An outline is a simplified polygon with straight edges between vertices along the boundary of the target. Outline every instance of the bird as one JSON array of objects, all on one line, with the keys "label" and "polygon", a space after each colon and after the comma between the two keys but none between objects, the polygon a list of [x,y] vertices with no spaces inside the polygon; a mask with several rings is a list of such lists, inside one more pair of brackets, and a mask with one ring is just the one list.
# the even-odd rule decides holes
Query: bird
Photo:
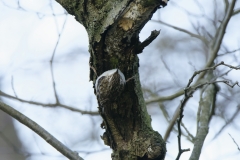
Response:
[{"label": "bird", "polygon": [[157,143],[155,144],[150,144],[152,145],[148,147],[147,151],[147,155],[149,159],[156,159],[163,160],[165,158],[166,150],[165,146],[164,145],[166,144]]},{"label": "bird", "polygon": [[103,105],[106,103],[113,102],[117,100],[117,99],[123,91],[125,86],[126,82],[124,74],[119,70],[121,69],[113,69],[106,71],[97,78],[95,85],[96,93],[98,100],[101,105]]}]

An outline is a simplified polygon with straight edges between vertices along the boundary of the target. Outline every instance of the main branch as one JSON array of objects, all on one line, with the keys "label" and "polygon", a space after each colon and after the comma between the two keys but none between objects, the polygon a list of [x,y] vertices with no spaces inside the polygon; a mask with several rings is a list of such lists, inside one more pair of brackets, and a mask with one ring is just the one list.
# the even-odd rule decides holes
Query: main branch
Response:
[{"label": "main branch", "polygon": [[[140,52],[157,37],[158,33],[154,31],[148,39],[143,42],[139,42],[139,33],[144,26],[151,18],[153,14],[158,8],[166,6],[166,0],[92,0],[88,1],[84,0],[57,0],[69,13],[74,15],[79,22],[85,27],[88,33],[89,39],[90,65],[92,69],[90,69],[90,78],[95,86],[96,78],[106,71],[117,68],[123,73],[126,79],[132,79],[127,81],[124,90],[120,96],[111,98],[112,101],[103,104],[99,102],[99,112],[103,119],[102,128],[106,129],[102,137],[106,145],[109,145],[113,150],[112,159],[117,160],[144,160],[151,159],[160,160],[164,159],[166,151],[165,143],[160,134],[152,129],[151,123],[151,119],[147,112],[141,88],[138,69],[139,65],[139,60],[137,54]],[[95,90],[96,93],[96,85]]]}]

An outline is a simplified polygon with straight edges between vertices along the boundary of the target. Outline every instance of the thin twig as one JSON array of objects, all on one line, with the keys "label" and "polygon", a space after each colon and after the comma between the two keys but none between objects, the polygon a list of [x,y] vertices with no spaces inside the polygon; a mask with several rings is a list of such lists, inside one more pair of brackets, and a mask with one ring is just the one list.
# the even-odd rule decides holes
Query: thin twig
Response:
[{"label": "thin twig", "polygon": [[68,158],[72,160],[83,160],[78,154],[78,153],[73,151],[68,148],[63,144],[59,141],[53,136],[35,122],[13,108],[6,104],[0,101],[0,109],[14,118],[32,130],[40,136],[48,143],[56,149],[61,153]]},{"label": "thin twig", "polygon": [[195,138],[190,132],[184,124],[185,123],[181,122],[181,126],[184,128],[188,135],[188,137],[191,137],[189,138],[191,142],[194,142]]},{"label": "thin twig", "polygon": [[193,80],[198,74],[202,74],[203,72],[215,70],[217,67],[221,65],[226,66],[232,69],[239,70],[240,70],[240,67],[236,67],[231,65],[225,64],[223,61],[217,64],[212,67],[210,67],[197,71],[195,71],[191,78],[190,78],[186,88],[184,89],[194,89],[192,88],[196,89],[203,86],[203,85],[215,83],[220,82],[222,82],[233,88],[236,84],[237,85],[239,86],[238,82],[237,82],[232,85],[230,85],[228,81],[220,81],[208,82],[200,84],[194,87],[192,87],[190,86],[193,81]]},{"label": "thin twig", "polygon": [[178,78],[177,77],[174,73],[172,70],[171,72],[171,70],[165,61],[162,55],[161,58],[161,59],[164,66],[168,72],[171,76],[175,84],[179,87],[181,86],[179,82],[178,83]]},{"label": "thin twig", "polygon": [[[173,124],[170,123],[172,123],[172,119],[170,122],[170,118],[168,113],[164,106],[160,101],[158,104],[160,109],[162,112],[164,116],[164,117],[169,124],[170,125],[174,126],[175,120]],[[183,134],[183,136],[184,136],[190,141],[193,143],[193,140],[194,138],[184,125],[182,122],[181,124],[184,128],[188,134],[188,135]],[[167,137],[168,138],[170,133],[172,129],[171,127],[171,130],[167,130],[164,136],[164,141],[167,141]],[[152,96],[156,96],[156,93],[155,93],[148,89],[142,89],[144,90],[150,94]],[[173,130],[177,132],[177,129],[173,128]],[[177,113],[176,117],[180,116],[179,115],[179,113]]]},{"label": "thin twig", "polygon": [[[25,12],[30,13],[37,14],[37,15],[39,18],[40,19],[44,17],[52,17],[52,16],[51,12],[50,14],[44,12],[40,12],[32,10],[24,9],[26,8],[21,7],[19,3],[18,2],[18,6],[17,7],[13,7],[9,5],[8,5],[2,0],[0,2],[5,6],[11,9],[24,11]],[[60,14],[55,14],[55,16],[59,16],[66,15],[66,13],[58,13]]]},{"label": "thin twig", "polygon": [[15,97],[19,98],[18,97],[15,90],[14,85],[14,79],[12,75],[11,77],[11,86],[15,96]]},{"label": "thin twig", "polygon": [[185,95],[183,99],[180,104],[179,117],[178,121],[177,119],[178,131],[178,148],[179,150],[176,160],[179,160],[180,157],[183,152],[190,151],[190,149],[182,149],[181,146],[181,122],[184,115],[183,114],[183,109],[186,103],[190,97],[192,97],[193,92],[192,90],[190,94],[186,93],[189,91],[187,90],[185,90]]},{"label": "thin twig", "polygon": [[240,104],[239,106],[238,104],[237,109],[233,115],[229,120],[227,120],[226,124],[221,127],[221,128],[217,133],[212,140],[216,139],[228,125],[232,122],[234,121],[232,120],[236,120],[235,119],[238,115],[240,111]]},{"label": "thin twig", "polygon": [[224,53],[218,54],[218,56],[225,56],[225,55],[233,53],[240,50],[240,48],[230,51],[228,51]]},{"label": "thin twig", "polygon": [[57,20],[55,16],[56,16],[53,9],[52,2],[50,2],[50,6],[52,10],[52,15],[53,15],[57,30],[58,34],[58,39],[55,45],[52,55],[50,62],[51,77],[52,79],[54,93],[55,97],[56,103],[59,103],[59,98],[56,90],[56,86],[53,70],[53,63],[56,52],[56,50],[58,46],[61,36],[64,30],[65,25],[68,17],[67,13],[65,13],[66,17],[64,20],[64,23],[63,23],[61,31],[59,31],[57,23]]},{"label": "thin twig", "polygon": [[233,141],[236,145],[238,150],[240,151],[240,150],[239,146],[229,132],[229,135],[232,139]]}]

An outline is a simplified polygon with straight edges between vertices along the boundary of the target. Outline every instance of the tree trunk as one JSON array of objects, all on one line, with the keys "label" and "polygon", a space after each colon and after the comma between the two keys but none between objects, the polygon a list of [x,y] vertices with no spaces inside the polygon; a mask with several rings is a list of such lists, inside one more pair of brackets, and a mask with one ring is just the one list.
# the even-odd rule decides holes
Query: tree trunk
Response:
[{"label": "tree trunk", "polygon": [[148,22],[156,10],[160,7],[163,7],[167,4],[162,0],[106,0],[57,0],[68,12],[70,14],[74,15],[79,22],[86,28],[89,38],[90,66],[96,69],[97,76],[91,68],[90,73],[90,79],[95,84],[97,77],[106,71],[115,68],[121,69],[126,79],[133,77],[133,79],[127,82],[123,92],[115,101],[101,105],[99,102],[99,112],[103,119],[102,128],[104,128],[105,132],[102,137],[106,145],[108,145],[113,149],[112,158],[114,160],[145,160],[149,159],[160,160],[164,159],[166,152],[166,146],[160,134],[152,129],[151,122],[151,117],[148,115],[141,88],[138,69],[139,65],[139,60],[137,54],[142,52],[143,49],[156,38],[159,32],[153,31],[149,38],[142,43],[139,40],[139,34],[144,25]]}]

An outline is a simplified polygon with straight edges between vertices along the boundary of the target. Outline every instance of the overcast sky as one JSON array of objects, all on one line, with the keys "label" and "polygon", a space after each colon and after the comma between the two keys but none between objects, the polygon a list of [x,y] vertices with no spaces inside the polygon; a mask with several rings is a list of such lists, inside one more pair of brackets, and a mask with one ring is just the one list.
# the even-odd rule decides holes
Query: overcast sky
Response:
[{"label": "overcast sky", "polygon": [[[9,94],[14,95],[14,90],[19,98],[46,103],[54,103],[54,94],[52,84],[52,79],[50,69],[50,60],[57,42],[59,40],[56,51],[53,65],[57,91],[62,103],[78,108],[97,111],[97,105],[91,82],[89,82],[89,68],[88,39],[86,31],[79,23],[75,21],[74,17],[65,13],[61,6],[54,2],[52,3],[48,0],[20,0],[20,5],[17,4],[15,0],[0,0],[0,64],[1,90]],[[4,98],[6,102],[38,123],[71,149],[79,151],[94,151],[104,149],[101,141],[96,141],[92,142],[86,139],[89,135],[98,136],[104,131],[98,129],[102,119],[98,117],[83,116],[62,108],[44,108],[40,106],[33,106],[25,103],[21,103]],[[230,132],[235,136],[235,140],[240,143],[239,129],[230,128],[222,133],[228,138],[212,142],[211,139],[220,126],[214,126],[210,131],[206,141],[201,159],[213,160],[220,156],[224,159],[239,159],[235,145],[227,134]],[[28,160],[58,160],[65,159],[56,151],[30,130],[14,120],[20,138],[22,139],[27,151],[34,154]],[[155,14],[153,19],[163,18],[164,21],[183,28],[187,28],[191,25],[190,21],[185,12],[180,9],[176,9],[176,3],[185,8],[190,12],[198,14],[200,10],[193,1],[182,0],[174,3],[169,2],[168,6]],[[224,42],[233,48],[239,48],[240,23],[233,23]],[[143,41],[150,33],[154,29],[161,30],[160,36],[171,32],[158,24],[150,21],[143,30],[140,37]],[[110,160],[111,149],[93,154],[79,154],[87,160],[93,160],[97,159]],[[160,127],[159,122],[165,120],[156,113],[153,113],[153,127],[163,135],[168,124],[166,122]],[[175,159],[178,151],[176,147],[176,143],[171,141],[167,143],[168,147],[168,152],[166,160]],[[154,46],[154,42],[140,57],[140,67],[146,65],[144,62],[148,59],[146,54]],[[185,140],[183,148],[191,148],[192,144]],[[188,159],[190,152],[183,154],[182,159]],[[213,5],[205,0],[203,5]],[[234,21],[240,22],[239,16],[236,16]],[[206,7],[205,12],[210,12],[210,8]],[[52,16],[54,11],[56,16]],[[222,121],[217,119],[214,121]]]}]

